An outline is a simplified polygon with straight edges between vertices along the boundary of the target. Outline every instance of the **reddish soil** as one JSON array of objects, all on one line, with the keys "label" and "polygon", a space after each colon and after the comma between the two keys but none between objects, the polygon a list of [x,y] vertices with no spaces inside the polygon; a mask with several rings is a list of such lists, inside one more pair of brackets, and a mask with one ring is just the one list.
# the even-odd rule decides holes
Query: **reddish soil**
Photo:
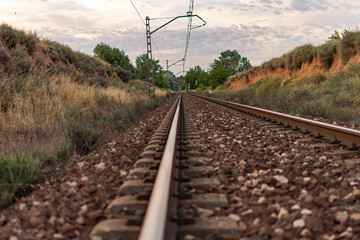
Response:
[{"label": "reddish soil", "polygon": [[234,88],[245,88],[249,84],[257,81],[265,77],[283,77],[287,78],[292,77],[308,77],[312,75],[320,73],[321,74],[329,75],[335,73],[335,72],[345,68],[349,63],[360,62],[360,52],[349,60],[348,64],[342,64],[339,54],[335,55],[334,61],[330,69],[328,70],[322,67],[321,63],[316,56],[311,63],[303,63],[300,69],[293,70],[289,70],[286,65],[284,69],[282,68],[278,68],[274,70],[263,69],[257,70],[247,76],[248,77],[244,76],[240,78],[235,78],[227,82]]}]

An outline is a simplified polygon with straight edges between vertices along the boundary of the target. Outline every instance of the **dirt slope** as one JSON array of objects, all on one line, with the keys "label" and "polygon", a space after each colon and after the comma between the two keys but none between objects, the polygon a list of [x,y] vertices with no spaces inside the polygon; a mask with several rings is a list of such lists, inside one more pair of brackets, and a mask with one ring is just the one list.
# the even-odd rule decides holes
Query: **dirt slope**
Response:
[{"label": "dirt slope", "polygon": [[275,70],[261,69],[248,74],[247,76],[243,76],[239,78],[234,78],[228,81],[232,88],[245,88],[249,84],[257,81],[265,77],[274,77],[278,76],[287,78],[290,77],[307,77],[316,74],[321,74],[328,75],[336,72],[342,69],[351,63],[356,62],[360,62],[360,51],[355,56],[351,58],[347,64],[342,64],[339,54],[335,55],[333,63],[329,70],[323,68],[318,58],[314,57],[313,61],[310,63],[303,63],[300,69],[288,70],[288,67],[282,68],[276,68]]}]

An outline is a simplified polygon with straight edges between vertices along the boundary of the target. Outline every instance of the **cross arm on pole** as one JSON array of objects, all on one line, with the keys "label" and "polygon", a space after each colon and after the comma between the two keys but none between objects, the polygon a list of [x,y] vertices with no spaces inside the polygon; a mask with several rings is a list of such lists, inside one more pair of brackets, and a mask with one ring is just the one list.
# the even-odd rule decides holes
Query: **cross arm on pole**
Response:
[{"label": "cross arm on pole", "polygon": [[205,25],[206,25],[206,21],[203,20],[200,16],[196,15],[192,15],[188,14],[190,15],[178,16],[176,17],[167,22],[161,26],[150,32],[150,34],[152,34],[162,28],[169,24],[177,19],[181,18],[194,17],[198,17],[203,23],[204,24],[193,27],[193,29],[201,27]]}]

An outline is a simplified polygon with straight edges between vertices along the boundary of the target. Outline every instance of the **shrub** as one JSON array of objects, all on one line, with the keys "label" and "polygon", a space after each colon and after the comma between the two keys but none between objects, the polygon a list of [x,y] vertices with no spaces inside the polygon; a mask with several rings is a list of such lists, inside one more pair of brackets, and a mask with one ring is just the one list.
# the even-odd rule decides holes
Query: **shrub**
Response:
[{"label": "shrub", "polygon": [[275,58],[274,58],[262,64],[262,67],[269,70],[275,70],[277,68],[284,68],[285,66],[285,58],[283,57],[277,57]]},{"label": "shrub", "polygon": [[346,64],[351,57],[353,57],[360,48],[360,31],[356,32],[352,32],[349,31],[345,32],[344,31],[343,37],[340,42],[338,46],[339,54],[340,52],[341,59],[344,64]]},{"label": "shrub", "polygon": [[111,105],[112,101],[110,97],[103,93],[98,92],[100,91],[95,91],[95,93],[93,97],[94,102],[98,105],[100,106],[104,106]]},{"label": "shrub", "polygon": [[330,113],[330,108],[329,104],[325,103],[321,101],[309,101],[311,102],[306,102],[301,105],[300,108],[300,113],[305,115],[318,117],[327,118],[329,117]]},{"label": "shrub", "polygon": [[95,85],[100,87],[104,87],[106,88],[110,86],[110,84],[109,80],[101,76],[97,76],[95,79]]},{"label": "shrub", "polygon": [[5,44],[6,47],[11,50],[12,49],[16,47],[18,40],[16,32],[10,25],[6,24],[1,24],[0,27],[0,39],[3,44]]},{"label": "shrub", "polygon": [[286,54],[284,54],[284,58],[286,63],[288,67],[288,70],[290,70],[294,69],[293,62],[293,60],[294,50]]},{"label": "shrub", "polygon": [[53,62],[61,61],[61,62],[65,64],[70,63],[70,64],[74,63],[75,58],[75,54],[73,50],[69,47],[65,45],[57,43],[57,42],[46,40],[44,40],[44,43],[47,45],[48,49],[48,53],[50,56]]},{"label": "shrub", "polygon": [[295,48],[295,50],[293,52],[293,59],[292,64],[294,68],[299,69],[301,68],[302,64],[306,62],[311,63],[312,59],[313,60],[316,49],[313,45],[309,44],[308,44]]},{"label": "shrub", "polygon": [[17,36],[19,43],[20,44],[26,48],[29,55],[33,55],[33,54],[36,50],[36,46],[39,40],[36,33],[26,33],[23,31],[17,31]]},{"label": "shrub", "polygon": [[36,181],[40,176],[40,163],[38,159],[28,155],[24,153],[16,153],[4,156],[0,156],[0,192],[1,198],[0,207],[7,205],[12,199],[16,192],[20,190],[25,190],[28,186]]},{"label": "shrub", "polygon": [[338,42],[336,41],[332,41],[334,42],[328,42],[318,47],[317,56],[319,59],[319,60],[324,68],[328,69],[332,66],[334,59],[334,55],[336,54],[336,50]]},{"label": "shrub", "polygon": [[0,64],[4,66],[8,64],[11,60],[12,59],[5,47],[0,46]]},{"label": "shrub", "polygon": [[77,153],[83,155],[93,150],[95,144],[102,134],[103,128],[100,123],[97,123],[88,118],[74,118],[69,121],[67,127],[67,135],[75,149]]}]

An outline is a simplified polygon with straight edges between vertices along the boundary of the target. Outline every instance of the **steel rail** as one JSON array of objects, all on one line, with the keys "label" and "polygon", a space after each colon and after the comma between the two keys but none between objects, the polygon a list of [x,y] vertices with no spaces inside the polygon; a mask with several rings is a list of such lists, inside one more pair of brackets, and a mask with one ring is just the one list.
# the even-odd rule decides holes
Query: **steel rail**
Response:
[{"label": "steel rail", "polygon": [[156,240],[165,239],[165,234],[168,217],[168,209],[171,190],[171,183],[173,176],[173,170],[175,166],[174,162],[176,147],[176,141],[178,130],[178,126],[180,119],[180,113],[181,97],[180,95],[175,114],[171,126],[159,168],[150,198],[140,233],[139,238],[141,240]]},{"label": "steel rail", "polygon": [[354,150],[360,147],[360,131],[355,129],[348,128],[326,123],[294,116],[260,108],[236,103],[213,98],[197,95],[193,95],[205,99],[209,101],[218,103],[222,105],[255,115],[277,121],[277,122],[289,125],[302,130],[306,132],[311,132],[315,136],[320,136],[325,138],[335,143],[340,143],[349,147]]}]

